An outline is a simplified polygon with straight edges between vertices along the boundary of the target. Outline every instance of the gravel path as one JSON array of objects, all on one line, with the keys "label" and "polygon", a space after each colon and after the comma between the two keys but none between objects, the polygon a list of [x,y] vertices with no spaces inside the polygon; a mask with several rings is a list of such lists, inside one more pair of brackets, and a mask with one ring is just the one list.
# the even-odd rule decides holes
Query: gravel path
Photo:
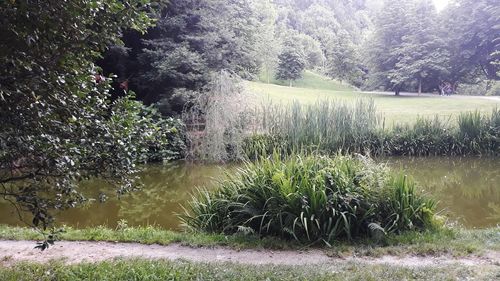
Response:
[{"label": "gravel path", "polygon": [[[425,93],[420,94],[412,92],[401,92],[399,97],[432,97],[436,98],[457,99],[481,99],[490,100],[498,102],[500,102],[500,96],[475,96],[459,95],[441,96],[437,94]],[[370,95],[379,95],[392,96],[396,97],[394,93],[395,92],[389,92],[369,91],[364,91],[360,92],[362,93]]]},{"label": "gravel path", "polygon": [[457,258],[446,256],[431,257],[427,256],[408,256],[404,257],[392,256],[384,256],[375,258],[369,257],[358,257],[338,258],[330,257],[320,250],[292,251],[248,250],[236,250],[222,247],[196,248],[174,244],[166,246],[156,245],[147,245],[135,243],[85,242],[79,242],[59,241],[53,246],[43,252],[34,248],[35,241],[0,241],[0,263],[7,266],[22,261],[27,261],[44,263],[53,260],[63,260],[67,263],[71,264],[83,262],[96,262],[121,258],[135,258],[175,260],[179,259],[197,262],[230,262],[259,265],[265,264],[284,265],[325,264],[332,264],[350,261],[371,264],[388,264],[408,267],[439,266],[451,264],[460,264],[469,266],[488,265],[495,265],[500,267],[500,252],[489,252],[481,257],[472,256]]}]

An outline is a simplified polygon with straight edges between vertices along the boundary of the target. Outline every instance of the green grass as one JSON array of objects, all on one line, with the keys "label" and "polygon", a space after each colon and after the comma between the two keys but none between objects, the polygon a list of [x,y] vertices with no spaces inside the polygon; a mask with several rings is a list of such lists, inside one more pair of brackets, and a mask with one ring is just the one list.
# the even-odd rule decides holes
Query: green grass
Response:
[{"label": "green grass", "polygon": [[[126,227],[119,229],[111,229],[103,226],[80,229],[76,229],[69,227],[64,227],[64,232],[58,235],[58,240],[71,241],[105,241],[132,242],[144,244],[151,244],[168,245],[174,243],[179,243],[183,245],[196,247],[203,246],[211,247],[214,246],[227,246],[238,249],[253,248],[283,249],[298,248],[299,246],[293,242],[271,238],[260,239],[254,236],[233,235],[229,236],[221,234],[211,234],[187,232],[177,232],[163,229],[152,226],[142,227]],[[38,232],[30,228],[0,225],[0,239],[9,240],[42,240],[43,236]]]},{"label": "green grass", "polygon": [[388,125],[395,123],[412,122],[419,116],[424,117],[429,117],[438,116],[446,118],[455,118],[459,112],[478,110],[484,112],[489,112],[496,107],[500,107],[500,100],[494,100],[477,97],[460,98],[448,97],[417,97],[386,95],[379,95],[367,94],[355,91],[346,85],[341,85],[337,82],[329,80],[311,72],[307,72],[303,79],[299,81],[291,88],[285,85],[268,84],[259,82],[247,82],[249,89],[253,92],[251,104],[258,104],[262,102],[289,103],[296,101],[303,103],[314,103],[321,99],[337,99],[349,102],[361,97],[373,97],[378,112],[383,113]]},{"label": "green grass", "polygon": [[[398,235],[390,235],[378,244],[369,240],[355,240],[348,243],[344,242],[334,242],[331,247],[319,247],[332,256],[340,257],[353,256],[381,256],[386,254],[403,256],[408,255],[434,255],[447,254],[455,256],[466,256],[471,254],[480,255],[489,250],[500,251],[500,228],[466,230],[458,228],[445,228],[423,232],[408,232]],[[119,230],[100,227],[81,229],[66,228],[66,232],[60,235],[59,239],[67,241],[101,241],[167,245],[174,243],[195,247],[207,247],[222,246],[239,249],[301,250],[305,247],[291,240],[284,240],[273,238],[260,238],[254,235],[232,235],[180,232],[175,232],[162,229],[151,227],[129,227]],[[39,240],[44,238],[38,233],[29,228],[15,227],[0,225],[0,239],[7,240]]]},{"label": "green grass", "polygon": [[[311,71],[305,71],[302,78],[293,82],[293,86],[297,88],[303,88],[324,90],[343,91],[354,91],[355,88],[345,83],[340,83],[339,81],[333,80],[319,74],[315,73]],[[282,86],[289,86],[289,81],[281,81],[271,77],[270,84]],[[267,83],[267,79],[265,73],[262,73],[259,78],[259,81],[263,83]]]},{"label": "green grass", "polygon": [[47,264],[22,263],[11,267],[0,267],[0,279],[4,281],[11,281],[38,280],[42,281],[61,280],[75,281],[80,280],[334,280],[454,280],[494,280],[498,275],[498,269],[492,265],[479,266],[473,267],[454,264],[444,266],[424,267],[405,267],[390,265],[371,265],[362,263],[346,262],[341,262],[331,265],[287,266],[265,265],[244,265],[229,263],[195,263],[183,261],[120,260],[98,263],[86,263],[74,265],[66,265],[61,262],[54,262]]}]

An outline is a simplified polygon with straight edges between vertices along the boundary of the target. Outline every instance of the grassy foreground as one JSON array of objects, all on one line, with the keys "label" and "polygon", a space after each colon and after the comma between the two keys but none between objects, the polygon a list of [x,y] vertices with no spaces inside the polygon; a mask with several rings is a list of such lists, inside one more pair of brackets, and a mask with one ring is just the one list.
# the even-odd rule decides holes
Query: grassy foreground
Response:
[{"label": "grassy foreground", "polygon": [[428,267],[408,268],[391,265],[372,265],[343,262],[335,265],[335,267],[318,265],[303,267],[281,266],[259,266],[241,265],[229,263],[201,263],[139,260],[116,261],[93,264],[89,263],[68,266],[61,263],[54,263],[46,265],[32,264],[19,264],[9,268],[0,268],[0,278],[5,281],[32,280],[148,280],[493,280],[499,276],[495,266],[468,267],[461,265],[448,265],[444,267]]},{"label": "grassy foreground", "polygon": [[395,123],[404,123],[413,122],[418,116],[423,117],[430,117],[439,116],[445,118],[452,118],[461,112],[478,110],[484,112],[489,112],[493,109],[500,106],[500,99],[496,100],[479,97],[469,97],[463,98],[434,96],[430,97],[426,96],[417,97],[411,96],[377,95],[358,92],[346,85],[342,85],[337,82],[333,81],[310,72],[306,72],[303,79],[297,81],[293,87],[284,86],[275,81],[271,81],[271,84],[256,82],[248,82],[248,86],[251,91],[255,93],[254,98],[254,103],[258,104],[262,102],[285,103],[290,103],[294,101],[307,104],[315,103],[320,99],[332,99],[341,100],[346,102],[353,101],[358,98],[369,97],[373,98],[378,112],[383,113],[388,125]]},{"label": "grassy foreground", "polygon": [[[424,232],[407,232],[400,235],[388,235],[385,240],[377,244],[369,240],[356,240],[349,243],[345,242],[338,242],[329,247],[321,247],[326,253],[332,256],[342,257],[355,255],[360,256],[403,255],[438,255],[445,254],[455,256],[464,256],[472,254],[479,255],[489,250],[500,251],[500,227],[495,228],[468,230],[456,228],[443,228],[439,230],[431,230]],[[178,243],[189,246],[200,247],[226,246],[237,249],[271,249],[275,250],[286,249],[301,249],[305,247],[293,241],[289,241],[273,238],[265,238],[261,239],[256,236],[249,235],[230,235],[181,232],[168,231],[149,226],[147,227],[127,227],[120,229],[112,229],[100,227],[81,229],[65,228],[65,232],[59,236],[59,240],[74,241],[96,241],[129,242],[166,245],[173,243]],[[39,240],[43,238],[38,232],[28,228],[0,225],[0,240]]]}]

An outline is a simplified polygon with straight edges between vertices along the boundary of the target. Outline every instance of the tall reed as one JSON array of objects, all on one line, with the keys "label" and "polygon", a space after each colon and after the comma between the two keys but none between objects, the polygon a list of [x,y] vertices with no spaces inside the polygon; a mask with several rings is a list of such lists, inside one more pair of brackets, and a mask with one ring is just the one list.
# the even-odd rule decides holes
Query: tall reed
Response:
[{"label": "tall reed", "polygon": [[254,127],[261,128],[251,136],[244,139],[243,149],[246,155],[253,159],[264,151],[268,154],[274,150],[284,153],[301,150],[318,151],[330,154],[340,151],[348,153],[358,153],[374,155],[389,155],[420,156],[439,155],[443,156],[486,155],[500,155],[500,109],[494,109],[490,114],[478,112],[471,112],[461,113],[456,120],[444,120],[437,117],[431,119],[419,118],[412,124],[397,125],[390,128],[385,128],[383,118],[377,114],[372,100],[357,100],[354,106],[327,100],[311,105],[302,105],[295,103],[290,106],[276,105],[264,105],[254,115]]},{"label": "tall reed", "polygon": [[346,151],[359,152],[369,147],[372,137],[375,136],[381,122],[381,118],[376,112],[373,100],[369,99],[359,99],[352,105],[332,100],[319,101],[315,104],[303,105],[297,102],[290,105],[281,105],[265,104],[255,112],[257,127],[261,128],[261,132],[273,136],[278,136],[287,143],[289,150],[296,150],[303,149],[308,147],[333,150],[342,149]]}]

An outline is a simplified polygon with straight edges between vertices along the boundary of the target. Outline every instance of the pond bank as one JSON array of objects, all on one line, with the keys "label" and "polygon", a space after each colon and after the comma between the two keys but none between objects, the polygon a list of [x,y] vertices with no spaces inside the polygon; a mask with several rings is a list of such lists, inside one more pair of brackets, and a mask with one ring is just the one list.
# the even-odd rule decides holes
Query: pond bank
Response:
[{"label": "pond bank", "polygon": [[192,247],[175,244],[165,246],[161,245],[147,245],[135,243],[123,243],[76,241],[60,241],[54,246],[43,252],[33,248],[35,241],[0,241],[0,264],[9,265],[24,261],[40,263],[45,263],[55,260],[60,260],[67,264],[75,264],[85,262],[99,262],[113,260],[119,258],[124,259],[177,260],[184,260],[194,262],[228,262],[255,265],[300,265],[323,264],[337,264],[343,262],[350,262],[372,264],[387,264],[406,267],[417,267],[440,266],[452,264],[459,264],[467,266],[500,265],[500,251],[487,251],[481,256],[470,255],[465,257],[454,257],[450,255],[426,256],[418,256],[414,255],[404,256],[385,255],[380,257],[333,257],[318,249],[308,249],[303,251],[283,250],[276,251],[263,249],[257,250],[250,249],[238,250],[222,247]]},{"label": "pond bank", "polygon": [[[458,228],[444,228],[436,230],[421,232],[408,232],[397,235],[388,235],[384,241],[378,244],[368,240],[356,240],[351,242],[339,241],[328,247],[321,245],[307,247],[292,240],[285,240],[269,237],[260,238],[254,235],[231,235],[182,232],[171,231],[148,226],[150,227],[128,227],[120,229],[111,229],[103,227],[79,229],[66,228],[64,232],[59,235],[59,240],[64,241],[80,241],[140,243],[146,245],[167,245],[178,244],[198,248],[203,247],[207,248],[224,247],[238,251],[247,249],[276,251],[281,250],[293,250],[300,251],[306,249],[312,249],[321,250],[329,256],[344,258],[355,256],[381,257],[385,255],[398,256],[445,256],[464,257],[472,255],[482,256],[491,251],[500,252],[500,228],[476,229],[470,230]],[[41,234],[29,228],[13,227],[0,225],[0,240],[33,241],[39,241],[43,239]],[[31,243],[31,249],[35,246],[35,242]],[[55,241],[57,245],[61,241]]]}]

